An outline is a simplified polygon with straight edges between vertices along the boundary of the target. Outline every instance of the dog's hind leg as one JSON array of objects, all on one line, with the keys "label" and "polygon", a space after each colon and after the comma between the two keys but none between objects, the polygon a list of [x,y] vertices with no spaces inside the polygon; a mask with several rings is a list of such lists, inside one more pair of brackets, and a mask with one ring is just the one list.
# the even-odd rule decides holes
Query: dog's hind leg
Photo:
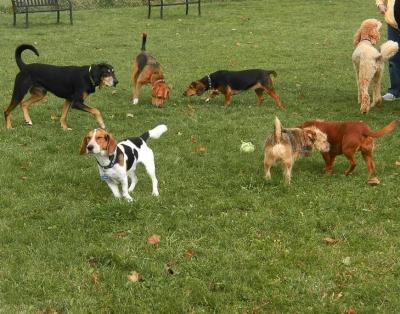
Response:
[{"label": "dog's hind leg", "polygon": [[376,169],[372,154],[373,148],[374,147],[373,140],[372,138],[368,137],[362,144],[360,149],[364,160],[367,166],[368,172],[368,184],[373,185],[378,185],[380,182],[376,175]]},{"label": "dog's hind leg", "polygon": [[138,102],[138,94],[136,97],[136,93],[137,83],[139,75],[139,71],[137,66],[136,63],[133,66],[132,64],[131,75],[132,93],[132,103],[136,105]]},{"label": "dog's hind leg", "polygon": [[372,88],[373,96],[372,94],[373,101],[372,99],[371,107],[380,105],[382,101],[381,92],[381,82],[383,71],[383,63],[377,70],[372,80],[372,84],[373,90]]},{"label": "dog's hind leg", "polygon": [[12,128],[11,113],[21,102],[28,91],[31,87],[32,87],[33,83],[30,78],[25,76],[20,72],[21,73],[18,73],[15,80],[13,93],[12,98],[10,104],[6,109],[4,112],[4,115],[6,124],[6,128],[8,129]]},{"label": "dog's hind leg", "polygon": [[38,87],[32,87],[30,90],[31,96],[27,99],[21,103],[21,108],[23,112],[25,122],[28,126],[32,126],[32,121],[29,114],[29,108],[32,104],[41,100],[45,97],[47,92],[44,88]]},{"label": "dog's hind leg", "polygon": [[155,196],[159,196],[158,185],[158,181],[156,177],[155,171],[155,167],[154,156],[153,152],[150,148],[146,147],[146,149],[144,146],[139,157],[139,161],[143,164],[146,170],[152,181],[152,195]]},{"label": "dog's hind leg", "polygon": [[273,88],[266,88],[264,87],[265,92],[275,100],[276,104],[279,109],[283,109],[284,107],[281,101],[280,97]]},{"label": "dog's hind leg", "polygon": [[368,113],[368,112],[370,108],[370,97],[368,92],[368,88],[375,73],[375,69],[373,69],[372,65],[371,65],[366,62],[360,64],[359,80],[360,98],[361,96],[360,103],[360,109],[361,113]]},{"label": "dog's hind leg", "polygon": [[131,183],[128,189],[128,192],[132,192],[134,189],[138,181],[138,179],[135,173],[135,171],[132,171],[128,173],[129,178],[131,179]]},{"label": "dog's hind leg", "polygon": [[62,111],[62,114],[60,120],[61,127],[65,130],[70,130],[70,128],[68,128],[67,121],[67,116],[71,107],[71,102],[67,100],[65,100]]},{"label": "dog's hind leg", "polygon": [[293,160],[283,160],[284,175],[285,179],[285,183],[289,185],[290,185],[291,181],[291,175],[293,164]]},{"label": "dog's hind leg", "polygon": [[359,65],[358,63],[353,61],[353,64],[356,76],[357,89],[358,99],[358,104],[361,104],[361,93],[359,83]]},{"label": "dog's hind leg", "polygon": [[271,175],[270,170],[273,164],[273,161],[267,156],[265,156],[264,159],[264,170],[265,178],[266,180],[270,180],[272,179]]}]

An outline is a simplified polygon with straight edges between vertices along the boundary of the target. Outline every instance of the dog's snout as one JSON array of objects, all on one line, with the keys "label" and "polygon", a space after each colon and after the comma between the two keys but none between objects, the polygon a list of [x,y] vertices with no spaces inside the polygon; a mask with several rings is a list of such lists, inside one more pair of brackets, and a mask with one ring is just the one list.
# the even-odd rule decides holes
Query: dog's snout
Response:
[{"label": "dog's snout", "polygon": [[114,87],[115,86],[120,82],[115,78],[114,78],[113,83]]},{"label": "dog's snout", "polygon": [[87,145],[87,149],[88,151],[92,151],[94,147],[93,145]]}]

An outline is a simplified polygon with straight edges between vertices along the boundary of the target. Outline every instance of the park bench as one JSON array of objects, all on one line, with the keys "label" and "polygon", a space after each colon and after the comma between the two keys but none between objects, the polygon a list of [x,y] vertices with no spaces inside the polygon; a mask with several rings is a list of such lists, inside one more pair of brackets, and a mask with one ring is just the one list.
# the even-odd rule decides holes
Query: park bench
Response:
[{"label": "park bench", "polygon": [[11,0],[14,18],[14,27],[16,24],[16,14],[25,14],[25,19],[26,27],[28,27],[28,13],[47,12],[57,12],[57,23],[61,22],[60,21],[60,11],[70,11],[70,23],[73,24],[72,13],[72,5],[70,0]]},{"label": "park bench", "polygon": [[163,13],[164,7],[171,6],[181,5],[185,5],[186,9],[186,15],[188,15],[189,7],[189,5],[193,4],[197,4],[198,6],[198,13],[199,17],[201,14],[201,0],[183,0],[175,2],[171,2],[164,0],[148,0],[148,17],[149,19],[151,15],[151,11],[152,7],[160,7],[160,16],[161,20],[163,17]]}]

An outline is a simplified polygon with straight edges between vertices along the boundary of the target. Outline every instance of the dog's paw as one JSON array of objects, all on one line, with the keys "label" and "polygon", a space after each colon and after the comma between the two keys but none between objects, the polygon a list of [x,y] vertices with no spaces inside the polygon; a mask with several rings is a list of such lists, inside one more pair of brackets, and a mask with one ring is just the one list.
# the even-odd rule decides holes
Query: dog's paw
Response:
[{"label": "dog's paw", "polygon": [[139,101],[139,99],[138,98],[134,98],[132,101],[133,106],[134,105],[137,105]]},{"label": "dog's paw", "polygon": [[25,121],[25,125],[29,127],[32,127],[33,125],[34,124],[30,121]]},{"label": "dog's paw", "polygon": [[206,98],[205,101],[206,103],[210,102],[211,99],[210,98]]},{"label": "dog's paw", "polygon": [[158,197],[159,196],[159,192],[158,191],[154,191],[153,190],[152,195]]},{"label": "dog's paw", "polygon": [[380,183],[379,179],[377,177],[373,177],[368,180],[368,184],[372,186],[379,185]]}]

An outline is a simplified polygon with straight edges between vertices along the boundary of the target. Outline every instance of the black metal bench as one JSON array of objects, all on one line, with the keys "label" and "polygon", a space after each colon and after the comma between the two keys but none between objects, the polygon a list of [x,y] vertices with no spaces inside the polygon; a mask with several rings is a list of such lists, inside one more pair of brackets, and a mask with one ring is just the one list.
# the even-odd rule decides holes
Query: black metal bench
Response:
[{"label": "black metal bench", "polygon": [[186,15],[188,15],[189,7],[189,5],[193,4],[197,4],[198,6],[198,14],[200,17],[201,13],[201,0],[184,0],[176,2],[169,2],[164,0],[160,0],[155,3],[157,1],[149,0],[148,1],[148,17],[149,19],[151,15],[151,11],[152,7],[160,7],[160,16],[161,20],[163,17],[163,13],[164,7],[168,6],[185,5],[186,9]]},{"label": "black metal bench", "polygon": [[60,11],[69,11],[70,15],[70,23],[73,24],[72,11],[72,5],[70,0],[11,0],[14,18],[13,23],[14,27],[16,24],[16,14],[25,14],[25,19],[26,27],[28,27],[28,13],[47,12],[57,12],[57,23],[61,22],[60,21]]}]

